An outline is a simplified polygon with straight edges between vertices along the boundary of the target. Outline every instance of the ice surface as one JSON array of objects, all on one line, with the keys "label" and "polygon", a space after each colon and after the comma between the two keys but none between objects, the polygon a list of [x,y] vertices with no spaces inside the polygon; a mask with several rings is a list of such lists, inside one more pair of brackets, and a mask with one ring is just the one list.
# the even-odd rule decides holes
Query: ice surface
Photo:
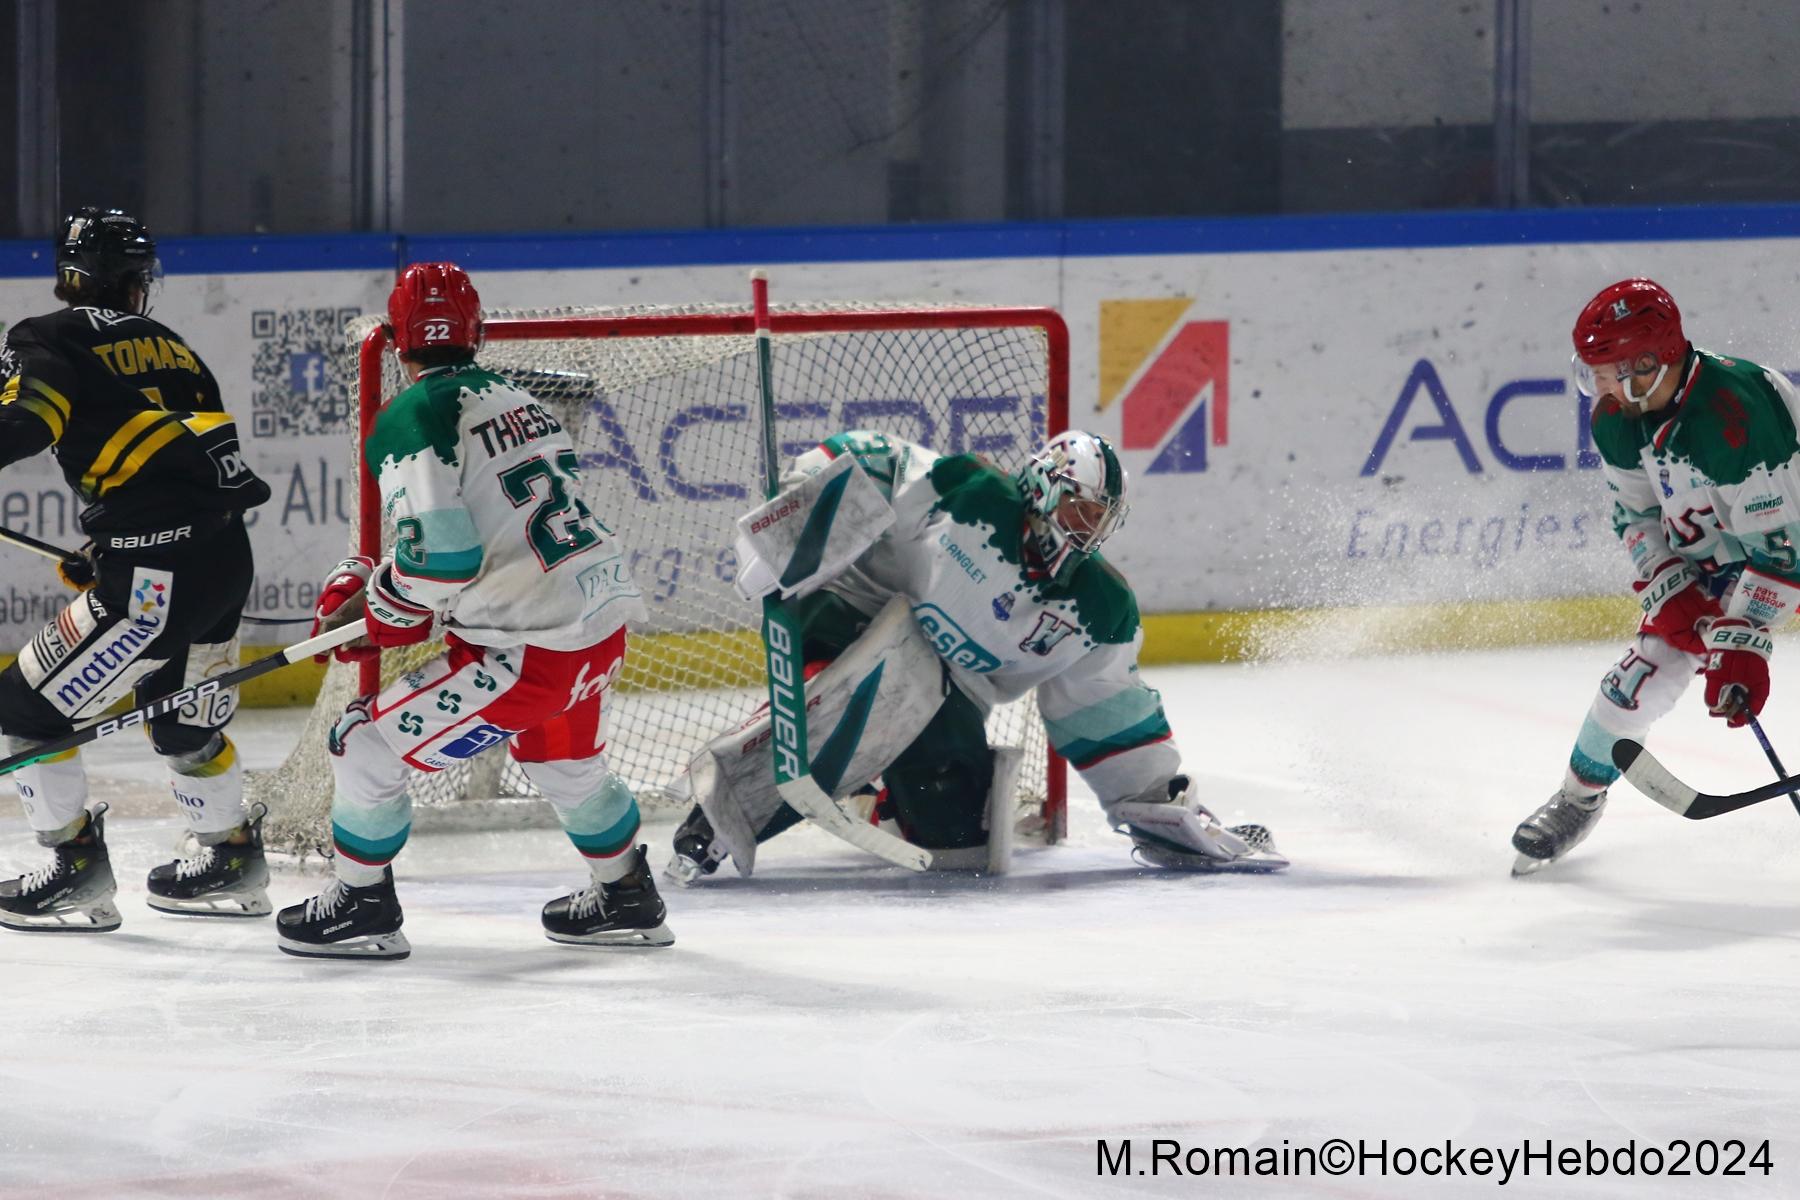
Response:
[{"label": "ice surface", "polygon": [[[1208,878],[1137,869],[1084,794],[1073,800],[1071,845],[1025,852],[1011,877],[906,876],[804,829],[765,847],[755,881],[726,877],[669,897],[677,945],[664,952],[583,951],[544,940],[535,909],[581,879],[580,863],[555,831],[419,837],[398,864],[413,958],[401,963],[311,963],[277,954],[269,921],[209,923],[144,908],[142,873],[167,854],[177,831],[143,740],[129,735],[89,752],[98,794],[120,803],[110,830],[126,926],[105,936],[0,935],[1,1197],[506,1197],[1637,1196],[1800,1194],[1799,817],[1780,800],[1706,823],[1685,822],[1620,786],[1599,830],[1566,862],[1527,882],[1509,879],[1511,827],[1551,792],[1595,683],[1617,646],[1152,670],[1192,769],[1221,816],[1266,821],[1295,865],[1285,876]],[[1772,1139],[1773,1174],[1733,1179],[1326,1179],[1096,1178],[1096,1139],[1176,1139],[1193,1146],[1316,1144],[1333,1135],[1423,1145]],[[1712,791],[1760,783],[1771,774],[1751,736],[1707,720],[1696,688],[1654,741],[1664,759]],[[291,720],[248,712],[236,732],[253,766],[279,759]],[[1800,688],[1783,692],[1779,663],[1769,736],[1800,767]],[[0,866],[13,873],[42,861],[14,806],[0,822]],[[273,888],[280,904],[311,894],[316,878],[282,874]],[[660,865],[670,829],[649,830]]]}]

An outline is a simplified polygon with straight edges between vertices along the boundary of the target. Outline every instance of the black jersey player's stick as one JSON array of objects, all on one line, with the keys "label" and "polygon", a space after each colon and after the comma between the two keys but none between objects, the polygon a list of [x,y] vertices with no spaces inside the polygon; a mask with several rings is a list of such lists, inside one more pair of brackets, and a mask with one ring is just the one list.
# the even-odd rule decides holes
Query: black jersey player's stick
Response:
[{"label": "black jersey player's stick", "polygon": [[[73,551],[69,551],[0,525],[0,540],[63,564],[72,564],[84,561],[85,556]],[[268,625],[290,625],[310,622],[313,618],[312,613],[285,618],[269,618],[243,614],[239,620],[249,623]]]},{"label": "black jersey player's stick", "polygon": [[27,750],[0,760],[0,775],[5,775],[48,757],[65,752],[119,731],[140,726],[152,719],[285,666],[349,643],[367,632],[366,619],[360,619],[253,661],[238,668],[151,701],[119,715],[78,727],[63,737],[38,744]]},{"label": "black jersey player's stick", "polygon": [[[777,790],[784,802],[831,834],[889,862],[918,872],[930,868],[932,853],[852,817],[841,808],[812,776],[808,746],[801,636],[797,621],[774,592],[764,598],[763,636],[770,699],[771,749]],[[752,271],[753,306],[763,444],[765,496],[771,500],[778,494],[780,466],[775,425],[772,368],[772,334],[766,272]]]},{"label": "black jersey player's stick", "polygon": [[1682,781],[1666,768],[1639,742],[1629,739],[1620,739],[1613,744],[1612,755],[1614,763],[1637,790],[1664,807],[1691,820],[1707,819],[1800,790],[1800,777],[1784,776],[1775,782],[1739,793],[1717,794],[1701,792]]}]

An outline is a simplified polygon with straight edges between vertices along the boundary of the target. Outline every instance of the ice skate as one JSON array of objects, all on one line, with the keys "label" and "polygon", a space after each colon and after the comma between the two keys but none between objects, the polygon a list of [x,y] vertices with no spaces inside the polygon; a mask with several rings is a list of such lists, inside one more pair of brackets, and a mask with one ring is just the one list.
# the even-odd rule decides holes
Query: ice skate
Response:
[{"label": "ice skate", "polygon": [[663,947],[673,944],[675,938],[664,921],[666,911],[648,864],[647,845],[635,849],[636,863],[623,878],[608,884],[592,883],[588,888],[545,904],[542,921],[548,939],[566,944]]},{"label": "ice skate", "polygon": [[114,901],[116,885],[104,839],[103,815],[107,806],[101,803],[92,811],[87,827],[75,838],[53,847],[53,862],[26,875],[0,883],[0,925],[13,930],[55,932],[104,932],[117,929],[123,921]]},{"label": "ice skate", "polygon": [[1590,832],[1604,808],[1607,796],[1605,790],[1590,797],[1560,790],[1515,829],[1512,839],[1512,846],[1518,853],[1511,873],[1516,878],[1532,874],[1559,860],[1583,840]]},{"label": "ice skate", "polygon": [[299,956],[362,959],[401,959],[410,955],[410,944],[402,932],[403,914],[397,901],[391,865],[378,883],[357,888],[334,878],[324,891],[305,902],[284,909],[277,915],[278,947],[284,952]]},{"label": "ice skate", "polygon": [[201,846],[193,856],[157,866],[149,873],[147,903],[157,910],[176,914],[235,918],[267,916],[273,910],[267,892],[269,873],[263,850],[261,824],[268,810],[258,803],[247,820],[248,842],[241,843],[224,842]]},{"label": "ice skate", "polygon": [[1223,836],[1217,839],[1219,846],[1235,849],[1241,844],[1242,850],[1228,859],[1200,853],[1138,829],[1127,829],[1133,840],[1133,857],[1142,865],[1162,868],[1205,872],[1264,873],[1285,869],[1291,864],[1277,849],[1270,831],[1259,823],[1222,827]]},{"label": "ice skate", "polygon": [[674,852],[663,870],[664,877],[677,886],[686,887],[702,877],[715,873],[726,854],[717,846],[713,829],[701,807],[696,804],[676,832],[673,840]]}]

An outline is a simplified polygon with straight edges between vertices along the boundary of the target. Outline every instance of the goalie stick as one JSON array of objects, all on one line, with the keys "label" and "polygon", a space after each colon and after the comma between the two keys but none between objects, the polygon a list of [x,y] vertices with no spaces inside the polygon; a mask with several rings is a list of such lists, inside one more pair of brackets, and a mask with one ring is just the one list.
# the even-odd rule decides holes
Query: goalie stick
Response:
[{"label": "goalie stick", "polygon": [[9,774],[42,759],[67,751],[119,731],[140,726],[157,717],[280,668],[343,645],[366,633],[366,620],[360,619],[253,661],[234,670],[153,700],[119,715],[78,727],[63,737],[36,745],[30,749],[0,760],[0,775]]},{"label": "goalie stick", "polygon": [[[932,854],[847,813],[813,780],[808,753],[801,640],[797,621],[781,603],[779,590],[763,597],[763,631],[770,702],[771,748],[777,790],[785,803],[833,835],[891,863],[917,872],[930,868]],[[766,271],[759,269],[751,272],[759,396],[762,421],[765,498],[772,499],[778,494],[780,469],[772,381],[772,336]]]},{"label": "goalie stick", "polygon": [[1613,744],[1612,758],[1627,780],[1642,793],[1665,808],[1691,820],[1704,820],[1800,790],[1800,777],[1784,777],[1770,784],[1738,793],[1726,794],[1703,793],[1683,782],[1658,761],[1641,743],[1630,739],[1620,739]]}]

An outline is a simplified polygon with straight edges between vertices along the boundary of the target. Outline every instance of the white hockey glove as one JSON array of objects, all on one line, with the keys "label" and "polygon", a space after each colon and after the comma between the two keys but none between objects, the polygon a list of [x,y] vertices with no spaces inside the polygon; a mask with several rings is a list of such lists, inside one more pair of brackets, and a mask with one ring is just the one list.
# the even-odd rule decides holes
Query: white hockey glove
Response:
[{"label": "white hockey glove", "polygon": [[1191,796],[1190,780],[1184,775],[1176,775],[1164,785],[1146,790],[1138,796],[1104,805],[1107,817],[1113,828],[1131,836],[1136,856],[1152,865],[1182,869],[1217,870],[1280,870],[1289,864],[1277,851],[1268,830],[1261,825],[1223,826],[1211,812]]}]

